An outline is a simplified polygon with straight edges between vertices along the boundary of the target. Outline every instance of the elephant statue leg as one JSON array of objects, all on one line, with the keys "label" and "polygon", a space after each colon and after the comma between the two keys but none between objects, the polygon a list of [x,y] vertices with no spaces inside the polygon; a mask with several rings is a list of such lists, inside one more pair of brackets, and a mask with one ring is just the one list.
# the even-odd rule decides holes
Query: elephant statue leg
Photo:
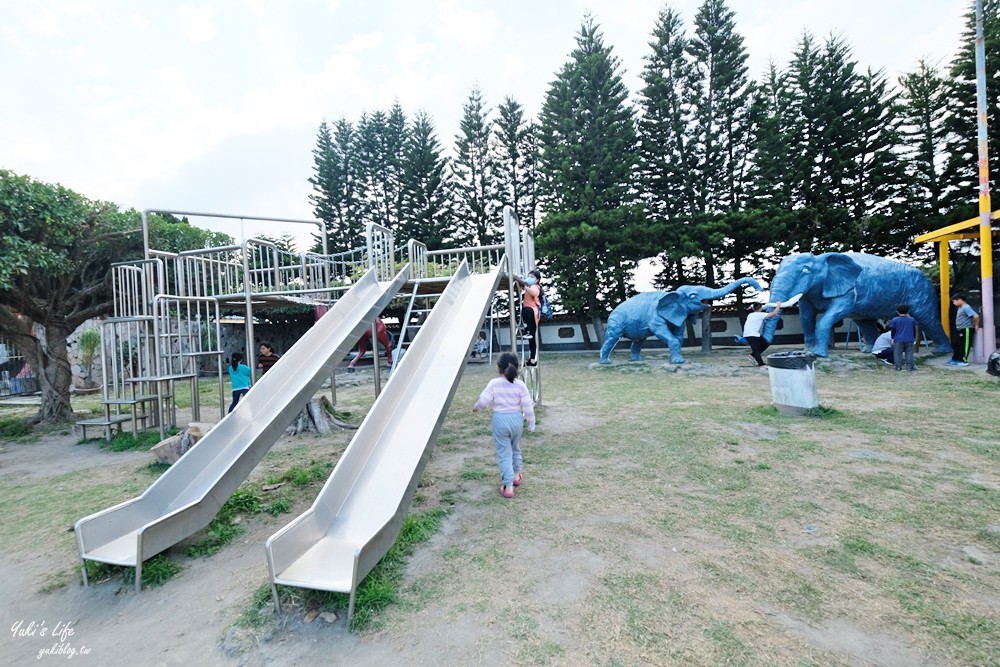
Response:
[{"label": "elephant statue leg", "polygon": [[632,361],[641,361],[641,349],[644,339],[636,339],[631,342],[630,350]]},{"label": "elephant statue leg", "polygon": [[799,301],[799,311],[800,323],[804,337],[804,350],[810,350],[814,347],[816,339],[816,311],[813,305],[803,301]]},{"label": "elephant statue leg", "polygon": [[668,325],[663,324],[653,328],[653,333],[656,337],[667,345],[671,353],[671,363],[678,365],[682,364],[686,361],[681,352],[682,343],[682,339],[677,336]]},{"label": "elephant statue leg", "polygon": [[610,321],[605,333],[605,339],[601,349],[599,364],[611,364],[610,355],[616,345],[621,337],[622,332],[621,327],[613,326]]},{"label": "elephant statue leg", "polygon": [[807,345],[806,350],[811,352],[819,357],[829,357],[829,348],[833,326],[837,321],[845,317],[850,311],[852,303],[840,303],[834,302],[821,316],[815,326],[815,339],[811,348]]},{"label": "elephant statue leg", "polygon": [[870,352],[875,341],[879,334],[875,320],[864,319],[866,320],[855,320],[855,323],[860,333],[863,340],[862,350],[866,352]]}]

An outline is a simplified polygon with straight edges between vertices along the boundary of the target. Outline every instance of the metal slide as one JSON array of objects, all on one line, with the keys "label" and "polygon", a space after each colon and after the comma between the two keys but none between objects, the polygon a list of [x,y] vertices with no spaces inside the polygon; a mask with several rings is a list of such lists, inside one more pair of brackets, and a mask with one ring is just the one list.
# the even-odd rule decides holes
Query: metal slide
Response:
[{"label": "metal slide", "polygon": [[349,619],[353,615],[356,587],[394,544],[466,364],[470,346],[483,321],[500,278],[502,265],[487,275],[470,274],[467,263],[463,262],[396,368],[311,508],[269,538],[265,546],[275,606],[281,610],[276,585],[350,593]]},{"label": "metal slide", "polygon": [[135,588],[140,591],[142,562],[208,525],[297,414],[307,403],[410,276],[409,264],[392,281],[379,283],[372,269],[335,303],[331,309],[283,355],[279,363],[261,377],[231,412],[138,497],[79,520],[74,527],[81,561],[91,560],[136,568]]}]

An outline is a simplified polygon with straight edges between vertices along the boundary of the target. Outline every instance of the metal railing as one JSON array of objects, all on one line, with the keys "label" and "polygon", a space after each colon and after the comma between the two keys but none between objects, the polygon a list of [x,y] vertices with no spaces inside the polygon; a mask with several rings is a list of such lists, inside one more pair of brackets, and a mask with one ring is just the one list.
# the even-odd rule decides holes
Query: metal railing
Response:
[{"label": "metal railing", "polygon": [[484,274],[488,273],[499,264],[505,253],[505,246],[502,244],[430,251],[426,251],[426,264],[427,278],[451,277],[463,261],[468,261],[470,273]]},{"label": "metal railing", "polygon": [[390,281],[395,274],[395,258],[394,235],[388,228],[369,222],[366,226],[367,252],[369,267],[375,269],[377,281]]}]

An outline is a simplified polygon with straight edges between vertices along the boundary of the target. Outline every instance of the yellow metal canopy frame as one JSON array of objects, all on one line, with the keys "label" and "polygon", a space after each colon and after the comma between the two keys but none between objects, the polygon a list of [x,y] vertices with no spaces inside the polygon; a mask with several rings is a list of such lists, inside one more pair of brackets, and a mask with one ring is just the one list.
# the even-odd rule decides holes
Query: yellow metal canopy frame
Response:
[{"label": "yellow metal canopy frame", "polygon": [[[979,216],[914,237],[914,243],[925,243],[934,242],[938,243],[940,271],[940,296],[941,322],[946,332],[951,335],[949,318],[950,290],[950,269],[949,242],[953,240],[972,239],[981,239],[980,220]],[[1000,210],[991,213],[991,220],[1000,215]],[[992,228],[992,235],[996,235],[998,230]],[[983,253],[982,260],[986,260],[987,255]]]}]

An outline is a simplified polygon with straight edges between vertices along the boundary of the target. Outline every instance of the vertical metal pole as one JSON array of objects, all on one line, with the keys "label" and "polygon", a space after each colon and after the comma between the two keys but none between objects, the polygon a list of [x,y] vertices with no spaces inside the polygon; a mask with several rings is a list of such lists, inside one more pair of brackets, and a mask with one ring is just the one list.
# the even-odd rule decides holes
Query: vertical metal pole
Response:
[{"label": "vertical metal pole", "polygon": [[981,259],[981,290],[983,306],[982,331],[981,341],[976,342],[973,361],[984,364],[996,349],[996,337],[994,323],[994,315],[991,202],[989,187],[988,145],[987,136],[987,110],[985,48],[983,21],[983,0],[976,0],[976,43],[975,47],[977,80],[978,151],[979,169],[979,204]]},{"label": "vertical metal pole", "polygon": [[142,211],[141,216],[142,229],[143,233],[144,253],[144,259],[149,259],[150,245],[148,221],[147,217],[148,209]]},{"label": "vertical metal pole", "polygon": [[373,322],[371,330],[371,338],[373,353],[373,362],[374,382],[375,396],[378,397],[381,391],[381,383],[380,370],[379,353],[376,324]]},{"label": "vertical metal pole", "polygon": [[940,282],[940,308],[941,322],[946,333],[950,339],[951,334],[950,317],[950,273],[949,240],[943,240],[938,242],[939,248]]},{"label": "vertical metal pole", "polygon": [[243,282],[242,287],[244,292],[245,302],[245,327],[247,360],[251,370],[251,376],[250,381],[252,387],[256,382],[256,363],[257,355],[255,350],[254,341],[253,309],[250,285],[249,264],[247,253],[248,249],[245,239],[242,243]]}]

